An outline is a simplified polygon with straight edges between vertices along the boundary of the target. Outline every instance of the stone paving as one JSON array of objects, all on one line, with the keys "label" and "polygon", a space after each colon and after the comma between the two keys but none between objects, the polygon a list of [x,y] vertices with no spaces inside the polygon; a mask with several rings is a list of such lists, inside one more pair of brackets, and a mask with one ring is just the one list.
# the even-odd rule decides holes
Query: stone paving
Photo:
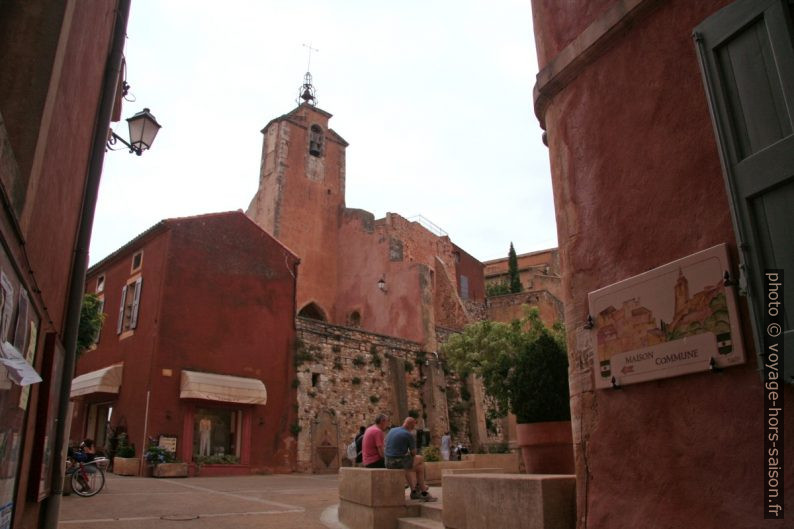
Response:
[{"label": "stone paving", "polygon": [[62,498],[59,529],[147,529],[151,528],[164,529],[177,528],[188,529],[221,528],[338,529],[343,527],[337,523],[336,508],[339,501],[337,475],[317,475],[303,474],[231,477],[168,479],[125,477],[107,474],[106,486],[98,495],[88,498],[79,497],[73,494]]}]

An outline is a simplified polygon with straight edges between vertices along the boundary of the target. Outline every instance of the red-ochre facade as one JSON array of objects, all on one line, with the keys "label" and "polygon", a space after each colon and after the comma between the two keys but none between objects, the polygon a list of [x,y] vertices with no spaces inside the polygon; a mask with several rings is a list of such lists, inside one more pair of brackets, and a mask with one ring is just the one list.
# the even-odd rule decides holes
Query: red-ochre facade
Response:
[{"label": "red-ochre facade", "polygon": [[[106,320],[97,345],[80,359],[77,376],[122,363],[124,376],[117,393],[96,392],[76,398],[71,438],[74,443],[83,437],[98,437],[101,447],[111,432],[105,433],[104,419],[112,407],[108,423],[115,432],[125,431],[140,457],[152,438],[177,437],[177,459],[191,463],[200,462],[199,454],[216,458],[201,466],[201,475],[291,471],[295,461],[294,439],[290,428],[295,421],[292,354],[295,337],[295,287],[298,259],[287,249],[240,212],[233,212],[164,220],[88,270],[86,292],[97,292],[104,300]],[[183,371],[238,377],[262,382],[267,390],[266,405],[180,397],[184,389]],[[134,284],[142,277],[135,329],[118,328],[122,289]],[[205,453],[202,449],[200,420],[210,420],[212,428]]]}]

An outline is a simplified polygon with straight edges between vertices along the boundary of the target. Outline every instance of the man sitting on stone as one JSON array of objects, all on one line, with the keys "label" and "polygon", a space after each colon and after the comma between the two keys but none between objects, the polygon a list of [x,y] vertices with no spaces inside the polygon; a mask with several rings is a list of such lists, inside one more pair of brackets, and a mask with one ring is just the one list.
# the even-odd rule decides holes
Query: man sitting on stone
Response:
[{"label": "man sitting on stone", "polygon": [[372,425],[365,431],[362,442],[362,462],[364,467],[369,468],[385,468],[384,459],[384,432],[388,423],[387,415],[381,413],[376,416]]},{"label": "man sitting on stone", "polygon": [[411,432],[415,429],[416,419],[409,417],[404,420],[403,426],[390,429],[385,441],[385,464],[387,469],[401,469],[405,471],[406,479],[411,489],[410,499],[415,500],[421,500],[429,502],[438,500],[429,494],[427,486],[424,482],[424,460],[422,456],[416,455],[416,441]]}]

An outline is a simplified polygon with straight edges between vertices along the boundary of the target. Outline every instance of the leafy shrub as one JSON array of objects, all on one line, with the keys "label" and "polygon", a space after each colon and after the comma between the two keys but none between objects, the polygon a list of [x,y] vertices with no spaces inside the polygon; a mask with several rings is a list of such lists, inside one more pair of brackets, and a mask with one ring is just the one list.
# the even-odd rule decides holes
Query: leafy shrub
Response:
[{"label": "leafy shrub", "polygon": [[421,454],[427,462],[436,462],[441,460],[440,454],[440,450],[437,446],[430,445],[429,446],[423,447],[421,451]]}]

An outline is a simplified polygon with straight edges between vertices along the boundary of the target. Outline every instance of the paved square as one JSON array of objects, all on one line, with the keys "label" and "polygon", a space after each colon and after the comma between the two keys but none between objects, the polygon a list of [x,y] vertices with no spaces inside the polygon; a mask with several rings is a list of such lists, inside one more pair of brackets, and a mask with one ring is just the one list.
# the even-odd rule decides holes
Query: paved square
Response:
[{"label": "paved square", "polygon": [[73,494],[62,498],[59,528],[64,529],[128,529],[168,528],[175,527],[187,529],[228,527],[232,528],[326,529],[334,526],[332,522],[323,523],[320,519],[335,520],[334,508],[338,503],[338,480],[336,475],[310,475],[304,474],[203,478],[167,479],[124,477],[108,474],[106,486],[98,495],[88,498],[79,497]]}]

